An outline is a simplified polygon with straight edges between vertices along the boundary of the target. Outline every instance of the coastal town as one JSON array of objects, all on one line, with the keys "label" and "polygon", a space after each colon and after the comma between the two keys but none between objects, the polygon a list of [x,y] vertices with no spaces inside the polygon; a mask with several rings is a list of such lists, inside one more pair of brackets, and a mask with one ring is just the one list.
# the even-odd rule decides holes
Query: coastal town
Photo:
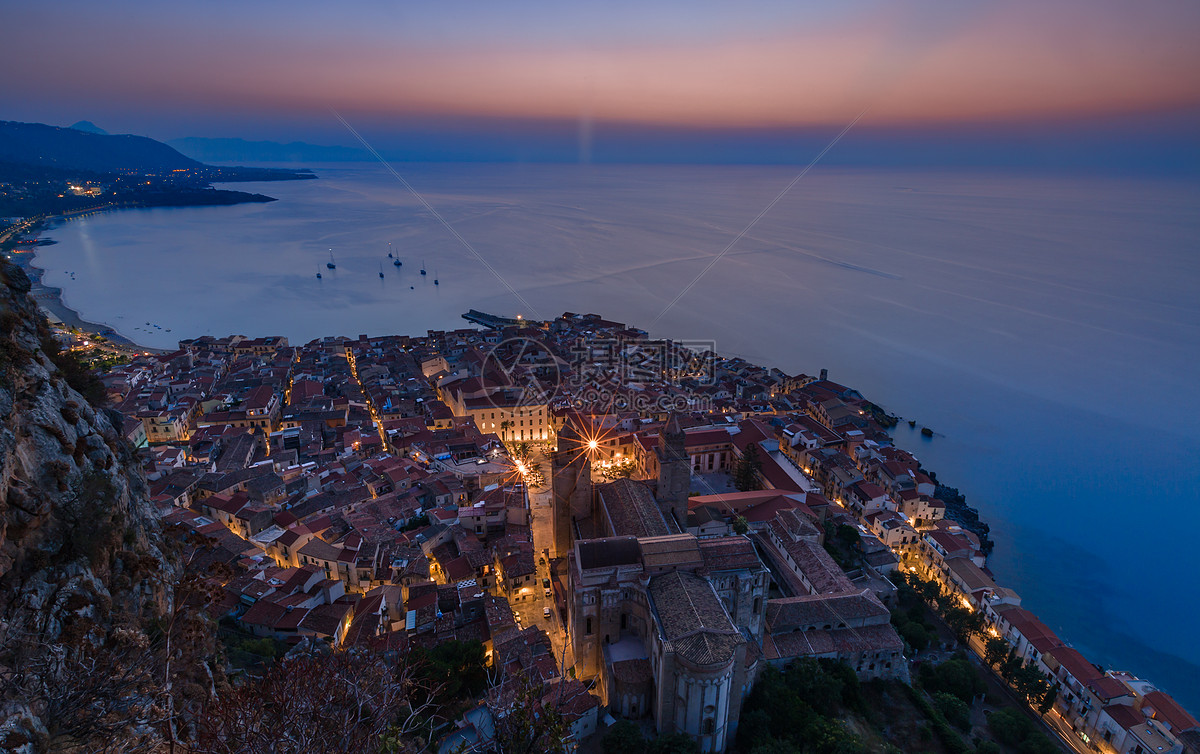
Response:
[{"label": "coastal town", "polygon": [[[1200,723],[1149,680],[1098,667],[1045,625],[988,571],[988,531],[958,495],[888,434],[898,420],[852,388],[819,375],[793,375],[718,354],[713,343],[652,340],[646,331],[593,314],[568,313],[544,323],[469,312],[472,328],[407,335],[327,337],[296,346],[280,336],[185,338],[172,352],[127,351],[99,375],[105,394],[139,456],[165,528],[221,595],[207,609],[248,668],[265,645],[287,652],[373,647],[408,653],[477,641],[496,678],[484,695],[437,733],[438,752],[488,751],[519,679],[537,679],[535,705],[561,714],[570,747],[590,747],[619,721],[631,721],[652,736],[686,735],[704,752],[724,752],[737,740],[745,700],[765,673],[806,661],[842,662],[861,681],[917,682],[942,663],[969,660],[1026,716],[1072,751],[1111,754],[1200,751]],[[90,336],[59,329],[64,349],[95,348]],[[945,752],[956,733],[935,731]]]}]

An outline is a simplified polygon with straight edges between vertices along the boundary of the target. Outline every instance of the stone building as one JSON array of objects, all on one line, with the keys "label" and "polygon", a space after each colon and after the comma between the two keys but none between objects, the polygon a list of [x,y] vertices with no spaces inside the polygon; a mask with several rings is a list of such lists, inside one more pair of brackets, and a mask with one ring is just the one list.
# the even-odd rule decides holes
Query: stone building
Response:
[{"label": "stone building", "polygon": [[658,485],[623,479],[592,486],[586,444],[568,422],[559,435],[559,451],[553,459],[555,543],[557,553],[567,558],[569,589],[566,626],[576,662],[576,677],[596,680],[596,691],[612,711],[628,718],[652,717],[659,733],[685,732],[695,738],[704,752],[724,752],[735,732],[742,703],[757,672],[770,578],[751,541],[745,535],[702,539],[684,531],[691,468],[678,422],[673,420],[660,437]]},{"label": "stone building", "polygon": [[591,477],[591,460],[587,445],[572,422],[567,422],[558,436],[557,450],[551,456],[551,478],[553,498],[552,518],[554,537],[552,555],[557,558],[567,557],[576,536],[576,522],[581,519],[591,519],[594,493]]}]

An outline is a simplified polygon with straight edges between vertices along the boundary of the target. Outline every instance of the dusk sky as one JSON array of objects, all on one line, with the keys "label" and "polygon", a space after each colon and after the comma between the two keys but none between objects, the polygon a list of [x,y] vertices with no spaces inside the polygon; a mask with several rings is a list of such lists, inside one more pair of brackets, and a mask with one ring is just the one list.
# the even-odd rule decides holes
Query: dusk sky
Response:
[{"label": "dusk sky", "polygon": [[668,161],[708,150],[716,158],[789,162],[869,108],[856,133],[864,145],[885,135],[914,143],[968,134],[984,150],[1030,137],[1078,135],[1153,152],[1152,160],[1195,160],[1194,126],[1200,122],[1200,3],[1184,0],[1143,3],[1079,0],[984,2],[663,2],[562,3],[558,2],[343,3],[263,2],[7,2],[5,27],[16,30],[0,49],[2,118],[64,125],[85,118],[112,132],[134,132],[164,139],[201,135],[350,145],[354,141],[331,114],[334,108],[383,148],[407,157],[552,158],[651,158],[660,147]]}]

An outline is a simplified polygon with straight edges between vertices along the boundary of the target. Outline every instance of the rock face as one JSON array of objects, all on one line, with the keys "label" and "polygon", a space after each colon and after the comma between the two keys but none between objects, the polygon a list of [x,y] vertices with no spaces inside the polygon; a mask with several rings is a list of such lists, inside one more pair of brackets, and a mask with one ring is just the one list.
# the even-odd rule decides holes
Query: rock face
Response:
[{"label": "rock face", "polygon": [[148,499],[147,486],[132,449],[119,432],[120,418],[115,412],[95,408],[75,391],[45,354],[40,343],[49,334],[33,300],[28,295],[29,281],[20,269],[7,264],[0,271],[0,678],[6,681],[0,701],[0,750],[45,751],[47,707],[7,680],[40,647],[51,653],[64,646],[104,646],[115,633],[145,637],[144,626],[170,609],[173,566],[164,549],[157,511]]}]

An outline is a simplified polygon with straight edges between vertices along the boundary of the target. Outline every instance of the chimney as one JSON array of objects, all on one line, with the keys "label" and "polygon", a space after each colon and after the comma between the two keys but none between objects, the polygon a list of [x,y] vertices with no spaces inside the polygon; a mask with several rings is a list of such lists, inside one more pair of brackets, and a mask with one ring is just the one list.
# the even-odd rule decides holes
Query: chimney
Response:
[{"label": "chimney", "polygon": [[824,368],[820,370],[820,375],[819,379],[822,381],[826,381],[828,378],[828,369]]}]

